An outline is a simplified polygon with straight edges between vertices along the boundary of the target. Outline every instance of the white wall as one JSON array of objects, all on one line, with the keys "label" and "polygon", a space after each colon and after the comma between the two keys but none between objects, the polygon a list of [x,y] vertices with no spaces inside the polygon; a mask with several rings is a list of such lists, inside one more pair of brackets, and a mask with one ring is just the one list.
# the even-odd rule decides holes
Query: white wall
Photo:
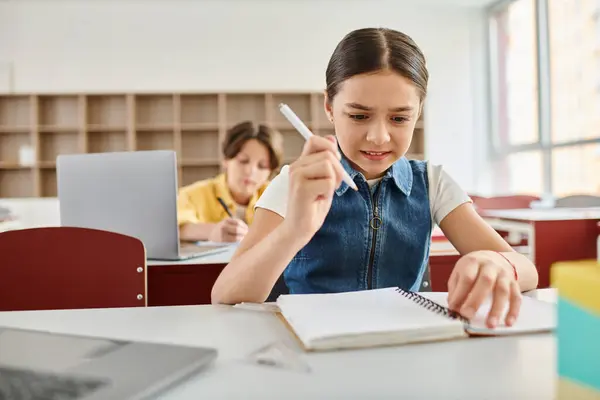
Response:
[{"label": "white wall", "polygon": [[12,35],[12,21],[9,14],[9,3],[0,0],[0,93],[6,92],[11,89],[10,76],[10,61],[9,61],[13,54],[11,43],[8,35]]},{"label": "white wall", "polygon": [[366,26],[386,26],[404,31],[414,38],[426,54],[431,75],[426,118],[428,158],[444,165],[467,190],[475,190],[477,183],[476,169],[481,161],[478,152],[482,147],[486,117],[483,105],[486,101],[484,12],[478,9],[453,6],[416,5],[421,2],[404,0],[112,0],[92,1],[58,0],[24,0],[4,2],[0,1],[0,26],[4,26],[4,40],[0,39],[0,62],[9,61],[14,71],[14,92],[213,91],[323,90],[326,63],[337,42],[350,30]]}]

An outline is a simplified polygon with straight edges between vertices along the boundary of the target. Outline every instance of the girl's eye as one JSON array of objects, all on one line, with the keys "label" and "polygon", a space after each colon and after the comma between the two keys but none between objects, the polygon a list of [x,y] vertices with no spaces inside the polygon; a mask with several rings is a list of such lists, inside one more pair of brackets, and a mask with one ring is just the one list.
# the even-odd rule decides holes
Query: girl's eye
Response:
[{"label": "girl's eye", "polygon": [[397,117],[392,117],[393,122],[398,123],[402,123],[408,121],[408,118],[400,116],[395,116]]},{"label": "girl's eye", "polygon": [[368,118],[366,115],[362,114],[349,114],[349,116],[351,119],[358,120],[364,120]]},{"label": "girl's eye", "polygon": [[250,162],[248,161],[250,160],[242,159],[238,161],[242,164],[247,164]]}]

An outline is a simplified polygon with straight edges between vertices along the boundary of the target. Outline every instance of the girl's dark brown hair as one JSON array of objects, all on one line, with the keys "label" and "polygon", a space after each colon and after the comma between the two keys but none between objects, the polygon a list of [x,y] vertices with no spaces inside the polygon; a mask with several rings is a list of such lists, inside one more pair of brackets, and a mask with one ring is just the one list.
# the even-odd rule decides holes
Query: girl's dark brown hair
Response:
[{"label": "girl's dark brown hair", "polygon": [[414,41],[407,34],[386,28],[362,28],[348,33],[335,48],[326,70],[326,91],[329,102],[331,102],[340,89],[340,85],[347,79],[359,74],[372,73],[383,70],[390,70],[412,81],[419,92],[422,105],[426,95],[429,76],[424,55]]},{"label": "girl's dark brown hair", "polygon": [[275,172],[280,166],[282,162],[283,150],[283,141],[280,133],[264,124],[256,124],[251,121],[243,121],[229,129],[223,142],[222,149],[225,159],[231,159],[237,156],[247,141],[254,139],[266,146],[268,150],[270,158],[270,169]]}]

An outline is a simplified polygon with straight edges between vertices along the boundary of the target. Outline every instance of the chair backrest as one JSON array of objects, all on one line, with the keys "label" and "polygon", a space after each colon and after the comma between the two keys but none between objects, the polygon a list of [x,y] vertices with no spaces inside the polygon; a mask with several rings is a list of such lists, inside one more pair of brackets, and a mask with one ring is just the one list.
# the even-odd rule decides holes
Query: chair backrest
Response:
[{"label": "chair backrest", "polygon": [[431,280],[430,265],[428,264],[425,270],[422,281],[419,291],[424,292],[431,292],[432,290],[431,284],[432,286]]},{"label": "chair backrest", "polygon": [[531,203],[534,201],[540,201],[539,197],[527,195],[516,195],[504,196],[486,197],[471,195],[471,198],[476,209],[481,210],[506,209],[517,209],[530,208]]},{"label": "chair backrest", "polygon": [[600,196],[586,195],[572,195],[556,199],[555,203],[555,207],[570,208],[600,207]]},{"label": "chair backrest", "polygon": [[597,223],[597,235],[598,233],[597,240],[597,260],[600,265],[600,221],[598,222]]},{"label": "chair backrest", "polygon": [[0,311],[59,309],[102,308],[147,306],[147,278],[145,249],[141,241],[135,238],[116,233],[91,229],[71,227],[47,227],[0,232]]}]

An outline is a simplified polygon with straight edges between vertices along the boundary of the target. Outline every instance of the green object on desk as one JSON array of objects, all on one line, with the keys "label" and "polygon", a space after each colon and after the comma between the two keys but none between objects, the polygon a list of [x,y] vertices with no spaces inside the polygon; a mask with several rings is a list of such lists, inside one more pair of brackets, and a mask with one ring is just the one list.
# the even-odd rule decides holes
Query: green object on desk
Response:
[{"label": "green object on desk", "polygon": [[588,386],[600,392],[600,317],[564,298],[558,297],[558,314],[560,318],[558,328],[558,371],[560,376]]}]

